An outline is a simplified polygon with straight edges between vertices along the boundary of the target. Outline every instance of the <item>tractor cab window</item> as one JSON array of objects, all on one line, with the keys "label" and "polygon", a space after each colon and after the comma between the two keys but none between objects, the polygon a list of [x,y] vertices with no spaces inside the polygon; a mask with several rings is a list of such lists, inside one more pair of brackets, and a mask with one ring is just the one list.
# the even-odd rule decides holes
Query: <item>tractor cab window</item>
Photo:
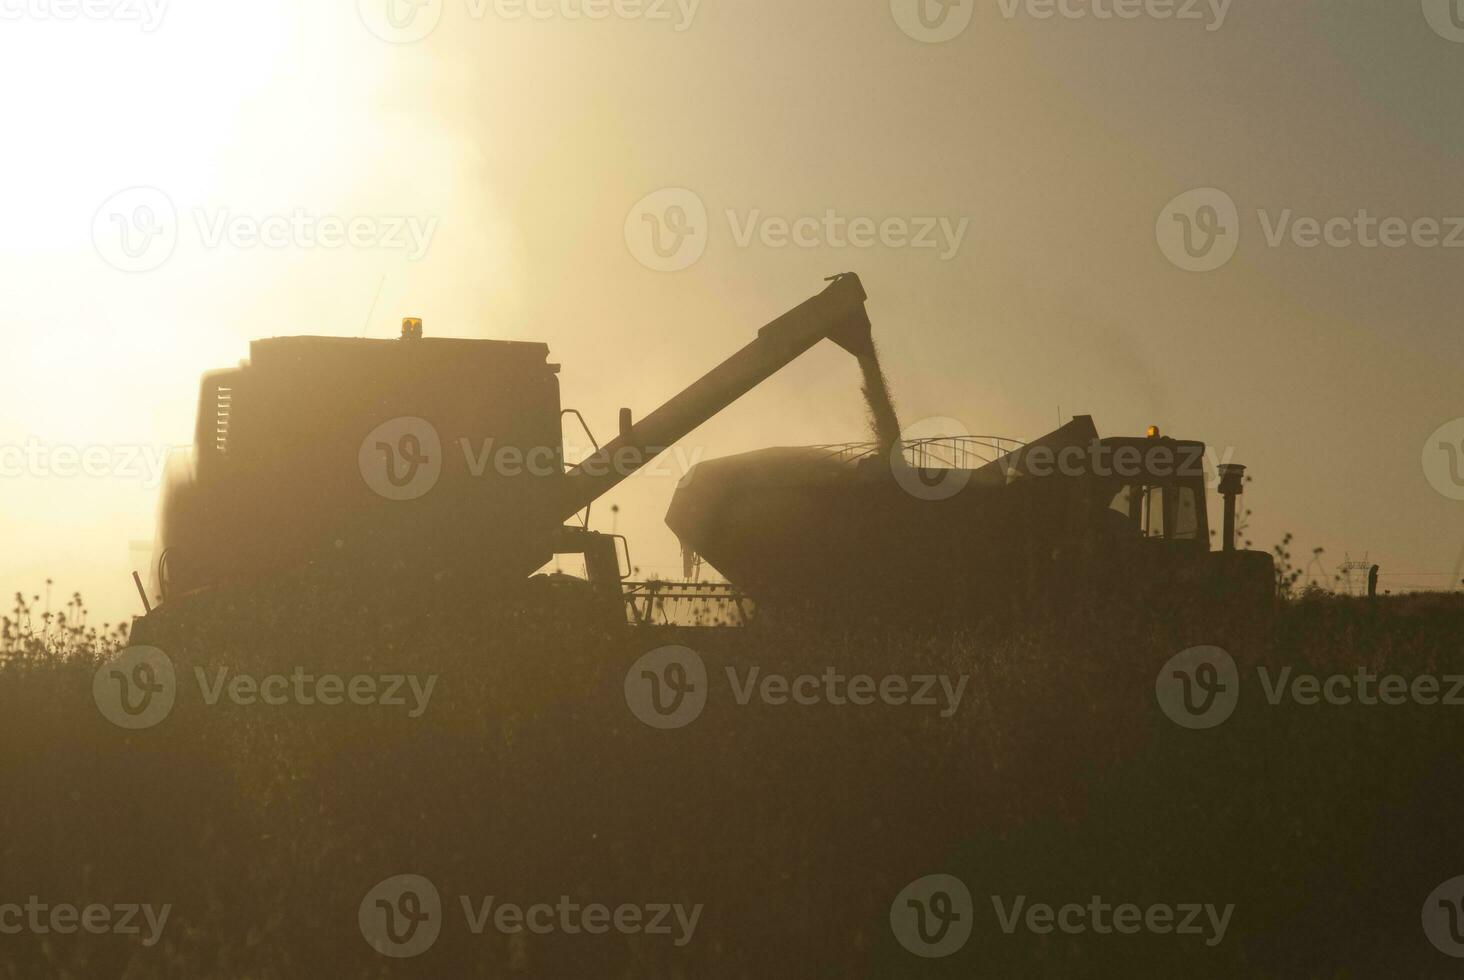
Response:
[{"label": "tractor cab window", "polygon": [[1154,514],[1149,513],[1150,489],[1142,483],[1109,483],[1104,485],[1099,499],[1107,502],[1101,511],[1101,523],[1119,536],[1128,538],[1149,536],[1155,519],[1162,532],[1162,505],[1158,500],[1157,487],[1155,493]]},{"label": "tractor cab window", "polygon": [[1109,510],[1115,512],[1125,518],[1129,517],[1131,510],[1131,500],[1133,496],[1133,488],[1126,484],[1118,487],[1112,495],[1108,505]]},{"label": "tractor cab window", "polygon": [[1165,538],[1165,488],[1158,485],[1150,485],[1138,488],[1142,510],[1141,529],[1145,538]]},{"label": "tractor cab window", "polygon": [[[1105,537],[1120,540],[1173,542],[1204,549],[1209,547],[1205,475],[1201,462],[1202,448],[1194,442],[1147,446],[1152,452],[1144,456],[1144,466],[1125,471],[1116,467],[1086,485],[1089,502],[1089,518]],[[1133,448],[1131,443],[1119,448]]]},{"label": "tractor cab window", "polygon": [[1183,540],[1196,540],[1199,536],[1198,498],[1194,487],[1186,485],[1171,487],[1170,491],[1175,497],[1173,538]]},{"label": "tractor cab window", "polygon": [[1102,488],[1100,499],[1107,503],[1102,509],[1102,520],[1105,525],[1118,531],[1124,536],[1150,539],[1195,540],[1200,536],[1199,497],[1192,486],[1169,483],[1111,483]]}]

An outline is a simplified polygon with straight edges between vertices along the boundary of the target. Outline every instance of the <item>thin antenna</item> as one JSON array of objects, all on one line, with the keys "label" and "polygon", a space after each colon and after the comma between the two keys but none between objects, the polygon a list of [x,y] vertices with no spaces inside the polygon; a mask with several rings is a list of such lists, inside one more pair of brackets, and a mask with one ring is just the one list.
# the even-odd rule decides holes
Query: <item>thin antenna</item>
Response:
[{"label": "thin antenna", "polygon": [[387,274],[383,273],[379,282],[370,308],[363,324],[362,337],[365,338],[369,330],[370,323],[375,311],[383,285]]},{"label": "thin antenna", "polygon": [[152,611],[152,607],[148,599],[146,591],[141,580],[138,572],[134,570],[131,574],[144,607],[145,613],[151,615]]}]

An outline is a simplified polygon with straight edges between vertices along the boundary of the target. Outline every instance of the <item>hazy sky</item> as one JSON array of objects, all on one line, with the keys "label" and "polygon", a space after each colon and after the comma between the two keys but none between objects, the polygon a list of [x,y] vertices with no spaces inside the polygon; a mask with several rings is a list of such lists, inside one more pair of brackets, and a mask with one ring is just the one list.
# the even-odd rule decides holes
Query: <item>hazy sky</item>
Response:
[{"label": "hazy sky", "polygon": [[[429,335],[544,340],[562,365],[563,397],[607,437],[623,404],[644,415],[841,270],[860,272],[902,420],[950,416],[975,433],[1035,438],[1072,413],[1092,413],[1103,435],[1139,434],[1152,423],[1251,467],[1252,539],[1265,549],[1291,530],[1302,550],[1369,552],[1386,573],[1450,570],[1464,545],[1464,506],[1429,485],[1422,454],[1436,428],[1464,414],[1455,308],[1464,285],[1464,195],[1458,191],[1464,124],[1464,37],[1443,0],[1086,2],[971,0],[919,17],[913,0],[610,2],[493,0],[370,0],[316,4],[263,0],[0,0],[0,71],[6,151],[0,164],[0,448],[0,589],[34,591],[45,577],[86,593],[102,619],[136,612],[130,543],[150,540],[158,495],[145,460],[191,438],[200,372],[237,363],[254,337],[297,334],[394,336],[401,315],[423,316]],[[857,369],[844,352],[826,344],[687,440],[686,457],[865,438]],[[1216,188],[1198,203],[1235,202],[1234,256],[1210,272],[1179,269],[1155,230],[1182,228],[1166,207],[1193,188]],[[675,575],[679,553],[662,520],[675,480],[642,475],[615,494],[642,571]],[[637,202],[668,187],[707,211],[688,214],[696,262],[672,272],[648,269]],[[936,223],[932,249],[890,238],[860,249],[822,227],[828,211],[839,221]],[[156,202],[163,251],[129,256],[115,216]],[[1400,247],[1364,247],[1358,211],[1409,223]],[[66,475],[63,448],[94,449],[94,475]],[[1307,219],[1337,219],[1328,242],[1305,248]],[[780,219],[802,219],[805,243],[777,246]],[[330,223],[356,221],[356,242],[325,247]],[[1444,583],[1445,578],[1384,578],[1385,587]],[[250,240],[255,224],[284,237],[266,246]],[[18,464],[17,446],[49,454]]]}]

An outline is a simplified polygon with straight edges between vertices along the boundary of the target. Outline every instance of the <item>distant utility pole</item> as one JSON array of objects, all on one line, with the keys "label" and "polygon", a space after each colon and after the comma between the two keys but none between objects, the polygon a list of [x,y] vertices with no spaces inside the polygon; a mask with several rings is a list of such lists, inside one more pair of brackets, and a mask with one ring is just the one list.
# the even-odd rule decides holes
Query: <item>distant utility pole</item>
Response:
[{"label": "distant utility pole", "polygon": [[1339,569],[1342,581],[1343,594],[1360,596],[1368,594],[1368,585],[1370,572],[1373,566],[1368,559],[1368,553],[1365,551],[1361,560],[1352,560],[1349,554],[1344,553],[1344,560]]}]

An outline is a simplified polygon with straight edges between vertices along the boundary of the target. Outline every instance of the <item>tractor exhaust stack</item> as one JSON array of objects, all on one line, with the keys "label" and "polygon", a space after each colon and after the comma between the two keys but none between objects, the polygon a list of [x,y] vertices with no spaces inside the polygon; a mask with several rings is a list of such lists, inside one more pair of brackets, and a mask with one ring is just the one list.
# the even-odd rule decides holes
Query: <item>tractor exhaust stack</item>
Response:
[{"label": "tractor exhaust stack", "polygon": [[1235,551],[1237,498],[1243,494],[1244,475],[1246,467],[1238,464],[1220,464],[1219,469],[1219,491],[1223,499],[1223,551],[1230,552]]}]

